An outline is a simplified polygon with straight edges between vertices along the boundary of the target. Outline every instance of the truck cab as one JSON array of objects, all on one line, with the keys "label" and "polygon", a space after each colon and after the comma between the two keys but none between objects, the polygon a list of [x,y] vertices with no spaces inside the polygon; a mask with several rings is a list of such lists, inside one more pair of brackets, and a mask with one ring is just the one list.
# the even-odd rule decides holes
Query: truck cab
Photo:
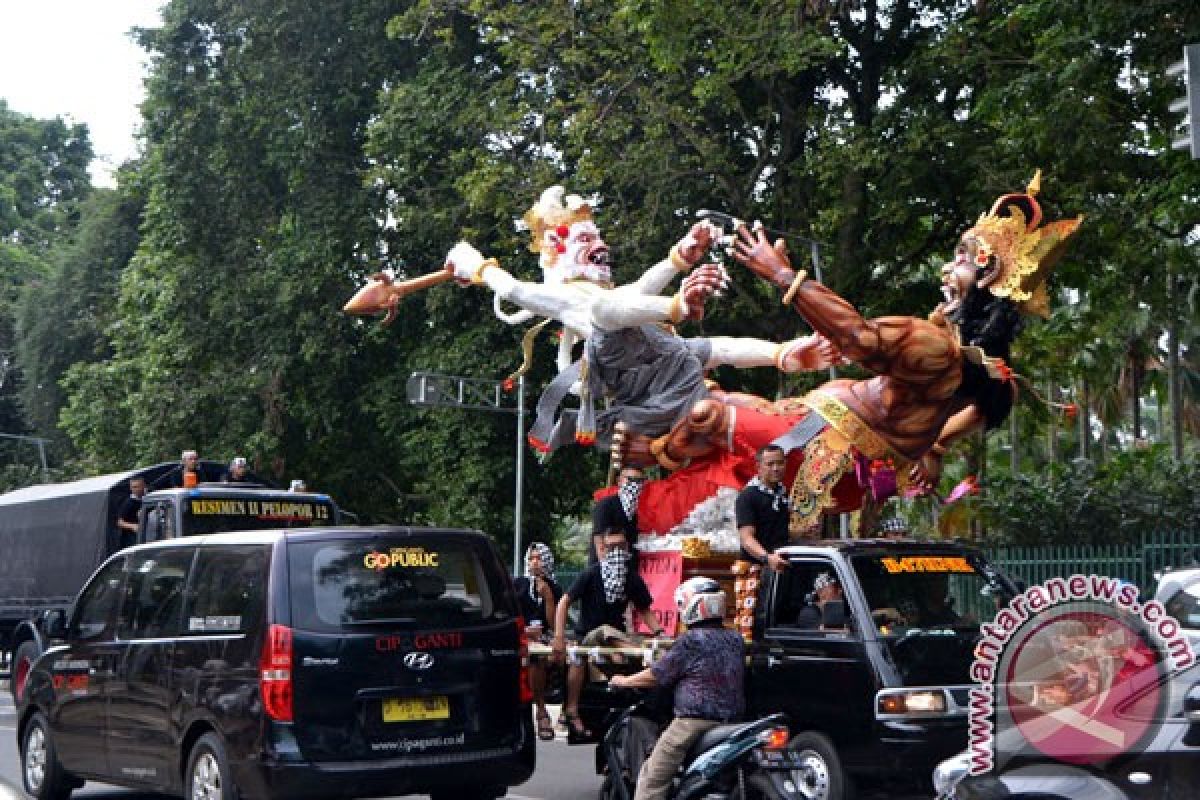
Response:
[{"label": "truck cab", "polygon": [[[924,781],[933,765],[964,748],[967,734],[969,674],[981,628],[1015,593],[1015,586],[977,551],[959,544],[888,540],[847,540],[788,546],[776,551],[787,559],[790,567],[780,574],[764,569],[755,612],[754,640],[748,643],[747,704],[751,716],[780,711],[788,713],[807,786],[830,800],[850,796],[852,781],[903,775]],[[832,577],[842,596],[814,612],[817,587]]]},{"label": "truck cab", "polygon": [[[789,567],[779,574],[765,568],[758,578],[737,575],[737,580],[758,581],[751,638],[746,644],[747,661],[745,687],[748,720],[779,712],[787,714],[797,768],[793,778],[801,796],[830,800],[855,797],[855,783],[925,783],[938,762],[965,749],[967,741],[969,674],[982,623],[988,622],[1016,593],[1016,586],[977,550],[957,543],[886,539],[799,541],[774,551],[787,559]],[[580,713],[590,730],[601,733],[614,710],[638,700],[635,690],[616,690],[600,682],[586,685],[580,703]],[[839,592],[817,591],[833,580]],[[721,582],[733,585],[733,574]]]},{"label": "truck cab", "polygon": [[[293,492],[250,483],[203,483],[191,488],[169,488],[150,491],[143,498],[135,542],[116,525],[122,503],[130,496],[130,480],[140,478],[151,486],[164,482],[179,465],[166,463],[129,471],[58,484],[35,485],[0,495],[0,571],[0,670],[7,662],[13,699],[18,698],[33,662],[49,644],[40,622],[50,610],[68,611],[81,587],[105,559],[126,545],[221,532],[336,526],[342,516],[330,496],[319,493]],[[202,480],[211,480],[221,473],[222,463],[202,460],[198,465]]]},{"label": "truck cab", "polygon": [[195,488],[159,490],[147,493],[143,498],[137,540],[138,544],[185,536],[233,531],[310,527],[336,525],[338,521],[338,509],[328,495],[313,493],[295,493],[246,484],[201,484]]}]

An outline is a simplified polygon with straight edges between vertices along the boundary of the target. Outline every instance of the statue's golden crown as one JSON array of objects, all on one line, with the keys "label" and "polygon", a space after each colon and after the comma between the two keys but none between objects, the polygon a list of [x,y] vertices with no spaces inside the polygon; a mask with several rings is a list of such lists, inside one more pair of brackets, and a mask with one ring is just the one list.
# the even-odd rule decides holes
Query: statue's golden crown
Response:
[{"label": "statue's golden crown", "polygon": [[1065,250],[1069,240],[1083,221],[1083,216],[1042,225],[1042,212],[1036,196],[1040,190],[1041,171],[1039,169],[1023,193],[1006,194],[997,200],[990,211],[982,215],[968,232],[982,242],[989,254],[995,257],[997,274],[987,287],[996,296],[1011,299],[1023,313],[1045,317],[1050,313],[1046,285],[1047,278]]}]

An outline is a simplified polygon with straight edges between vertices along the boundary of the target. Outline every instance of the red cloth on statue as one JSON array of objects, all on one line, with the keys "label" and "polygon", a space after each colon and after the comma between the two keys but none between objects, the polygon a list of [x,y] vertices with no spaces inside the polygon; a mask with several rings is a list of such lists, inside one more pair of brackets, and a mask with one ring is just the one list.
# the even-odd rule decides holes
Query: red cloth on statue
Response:
[{"label": "red cloth on statue", "polygon": [[[802,414],[773,414],[746,407],[737,407],[732,450],[719,450],[707,457],[701,458],[663,479],[648,481],[643,487],[638,502],[638,528],[640,532],[665,534],[679,524],[696,505],[714,496],[718,489],[725,487],[740,491],[757,473],[756,453],[763,447],[789,431],[803,418]],[[860,509],[864,491],[851,471],[837,483],[832,492],[838,512]],[[804,450],[799,448],[789,453],[784,482],[790,489],[804,458]]]},{"label": "red cloth on statue", "polygon": [[[710,456],[699,459],[661,480],[648,481],[643,487],[638,503],[638,527],[641,532],[666,533],[679,524],[697,504],[715,495],[719,488],[727,487],[739,490],[757,473],[755,457],[759,449],[790,430],[803,416],[769,414],[745,407],[737,407],[732,450],[718,450]],[[803,457],[802,451],[796,450],[789,457],[785,483],[790,484]]]}]

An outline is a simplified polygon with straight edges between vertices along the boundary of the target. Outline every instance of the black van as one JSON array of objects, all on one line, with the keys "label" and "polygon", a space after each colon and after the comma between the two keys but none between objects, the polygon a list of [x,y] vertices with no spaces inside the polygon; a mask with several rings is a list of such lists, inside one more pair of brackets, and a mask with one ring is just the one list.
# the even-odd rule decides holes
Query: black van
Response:
[{"label": "black van", "polygon": [[493,798],[531,777],[536,759],[526,645],[512,585],[490,539],[478,532],[400,528],[355,528],[217,534],[145,544],[116,553],[90,578],[68,615],[53,611],[45,624],[66,643],[48,650],[34,665],[18,708],[17,730],[25,789],[35,798],[65,798],[86,779],[194,797],[346,797],[427,793],[446,798]]}]

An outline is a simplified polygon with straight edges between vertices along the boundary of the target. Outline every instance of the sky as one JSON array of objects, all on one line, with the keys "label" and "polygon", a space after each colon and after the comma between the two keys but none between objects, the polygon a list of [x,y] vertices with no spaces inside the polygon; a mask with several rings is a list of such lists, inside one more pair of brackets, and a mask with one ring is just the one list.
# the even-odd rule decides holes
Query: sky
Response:
[{"label": "sky", "polygon": [[0,0],[0,93],[10,110],[42,119],[62,118],[69,123],[87,123],[96,158],[90,169],[95,185],[114,187],[114,168],[137,154],[135,133],[140,121],[138,106],[143,99],[147,54],[126,34],[134,26],[159,27],[161,7],[167,0]]}]

